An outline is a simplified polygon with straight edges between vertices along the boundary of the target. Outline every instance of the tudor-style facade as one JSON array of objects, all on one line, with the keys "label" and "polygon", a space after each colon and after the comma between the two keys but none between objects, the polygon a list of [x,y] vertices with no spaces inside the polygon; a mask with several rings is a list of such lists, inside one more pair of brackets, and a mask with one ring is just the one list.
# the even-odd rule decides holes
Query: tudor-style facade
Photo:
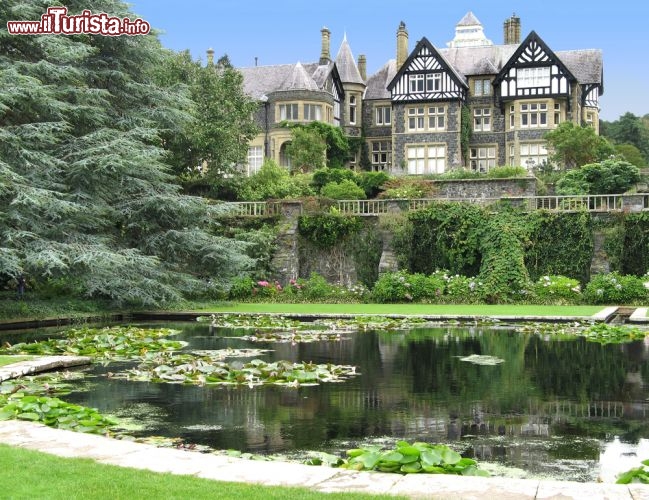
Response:
[{"label": "tudor-style facade", "polygon": [[[397,58],[390,60],[374,75],[366,77],[364,55],[356,64],[345,36],[334,63],[329,56],[329,29],[322,29],[322,51],[319,63],[308,65],[288,65],[242,69],[246,90],[261,101],[258,120],[264,131],[253,142],[255,165],[259,163],[260,146],[264,157],[271,157],[286,165],[287,161],[281,154],[282,148],[290,139],[289,131],[276,125],[282,120],[306,121],[320,119],[342,127],[348,136],[365,136],[371,168],[397,174],[417,174],[440,173],[464,167],[482,172],[499,165],[519,165],[530,169],[547,161],[548,155],[544,135],[565,120],[592,126],[598,131],[599,97],[603,92],[602,51],[593,49],[553,52],[534,30],[521,42],[519,17],[513,16],[504,22],[504,44],[498,45],[487,39],[477,18],[469,11],[456,26],[455,37],[446,48],[436,48],[424,37],[408,53],[408,33],[403,21],[397,29]],[[468,120],[471,130],[468,150],[462,150],[462,119]],[[311,104],[322,107],[321,115],[306,110]],[[357,167],[361,160],[356,156],[350,159],[350,167]],[[281,108],[293,104],[298,107]]]}]

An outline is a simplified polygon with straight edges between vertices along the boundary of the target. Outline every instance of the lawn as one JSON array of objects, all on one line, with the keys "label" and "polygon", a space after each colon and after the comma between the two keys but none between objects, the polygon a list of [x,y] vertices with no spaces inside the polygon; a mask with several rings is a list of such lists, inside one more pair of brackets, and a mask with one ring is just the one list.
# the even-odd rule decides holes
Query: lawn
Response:
[{"label": "lawn", "polygon": [[39,452],[0,445],[0,482],[2,486],[0,497],[14,499],[27,499],[72,500],[76,499],[111,500],[190,499],[194,500],[209,499],[283,500],[288,499],[313,500],[360,500],[380,498],[397,498],[390,496],[378,496],[350,493],[324,494],[301,488],[269,487],[237,483],[221,482],[182,475],[163,474],[143,470],[131,469],[97,463],[89,459],[78,459],[62,458]]},{"label": "lawn", "polygon": [[303,303],[295,304],[273,303],[240,303],[222,304],[212,305],[207,305],[199,309],[212,312],[224,312],[259,313],[263,312],[276,313],[321,314],[368,314],[375,315],[398,314],[481,316],[590,316],[602,310],[604,306],[577,306],[571,305],[563,306],[541,305],[487,305],[483,304],[473,305],[423,304],[356,304],[350,303],[336,304]]}]

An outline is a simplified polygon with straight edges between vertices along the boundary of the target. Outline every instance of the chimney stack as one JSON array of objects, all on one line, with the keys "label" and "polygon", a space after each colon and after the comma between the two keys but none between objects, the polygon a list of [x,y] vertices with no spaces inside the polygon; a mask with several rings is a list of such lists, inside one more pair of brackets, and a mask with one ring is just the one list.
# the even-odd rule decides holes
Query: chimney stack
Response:
[{"label": "chimney stack", "polygon": [[330,51],[330,34],[329,28],[323,27],[321,31],[321,53],[320,57],[319,64],[322,65],[328,64],[331,60]]},{"label": "chimney stack", "polygon": [[512,16],[504,21],[504,44],[514,44],[518,45],[521,41],[521,25],[520,18],[514,13]]},{"label": "chimney stack", "polygon": [[396,57],[397,72],[408,57],[408,33],[406,29],[405,23],[401,20],[397,33],[397,59]]},{"label": "chimney stack", "polygon": [[366,56],[364,55],[359,55],[358,60],[358,68],[360,75],[365,82],[367,80],[366,63]]},{"label": "chimney stack", "polygon": [[212,48],[208,48],[206,52],[207,52],[207,64],[208,66],[212,66],[214,63],[214,49]]}]

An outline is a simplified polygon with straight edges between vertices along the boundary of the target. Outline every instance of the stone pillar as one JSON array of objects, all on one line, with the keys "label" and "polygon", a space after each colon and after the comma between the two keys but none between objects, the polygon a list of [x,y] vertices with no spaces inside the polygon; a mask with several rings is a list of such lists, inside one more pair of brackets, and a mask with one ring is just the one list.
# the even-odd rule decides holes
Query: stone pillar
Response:
[{"label": "stone pillar", "polygon": [[278,280],[284,287],[292,279],[297,279],[299,270],[299,262],[297,234],[298,218],[302,212],[302,201],[279,201],[280,230],[276,240],[277,244],[277,248],[272,260],[271,264],[273,271],[273,278]]}]

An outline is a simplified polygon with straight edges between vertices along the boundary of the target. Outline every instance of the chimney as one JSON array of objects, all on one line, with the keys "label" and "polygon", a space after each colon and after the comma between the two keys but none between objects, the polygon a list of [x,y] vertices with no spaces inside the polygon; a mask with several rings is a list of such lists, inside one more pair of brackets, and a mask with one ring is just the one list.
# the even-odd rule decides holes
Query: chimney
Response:
[{"label": "chimney", "polygon": [[206,52],[207,52],[207,64],[208,66],[212,66],[214,63],[214,49],[212,48],[208,48]]},{"label": "chimney", "polygon": [[408,57],[408,33],[406,29],[405,23],[401,20],[397,33],[397,59],[396,57],[397,72]]},{"label": "chimney", "polygon": [[319,64],[322,65],[328,64],[331,60],[330,53],[330,34],[329,28],[323,27],[321,31],[321,53],[320,57]]},{"label": "chimney", "polygon": [[521,41],[521,26],[520,19],[514,12],[511,17],[505,20],[504,25],[504,44],[514,44],[518,45]]},{"label": "chimney", "polygon": [[366,64],[366,56],[364,55],[359,55],[358,60],[358,69],[361,76],[364,81],[368,80],[367,79]]}]

